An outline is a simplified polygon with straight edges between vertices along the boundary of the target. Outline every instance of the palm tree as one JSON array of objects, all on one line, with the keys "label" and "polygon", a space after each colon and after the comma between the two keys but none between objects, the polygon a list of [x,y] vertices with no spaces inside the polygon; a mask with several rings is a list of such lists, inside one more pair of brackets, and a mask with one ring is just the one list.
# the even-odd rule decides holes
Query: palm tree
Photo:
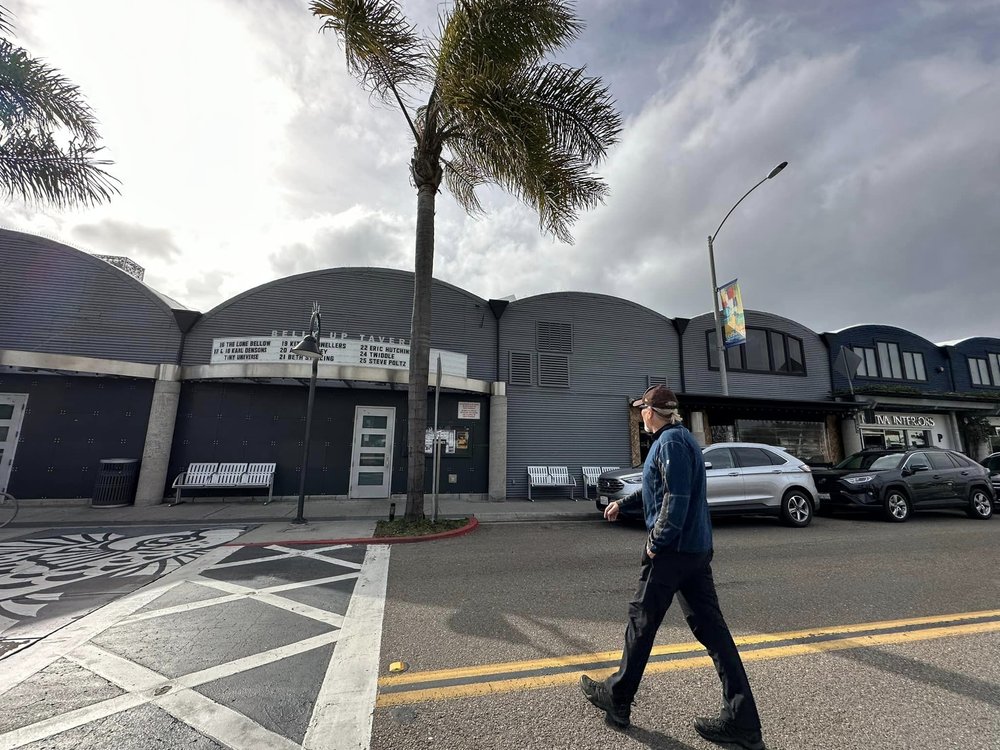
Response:
[{"label": "palm tree", "polygon": [[537,211],[541,230],[567,243],[572,241],[569,229],[580,211],[600,204],[609,189],[590,169],[601,161],[621,130],[621,119],[602,80],[585,76],[585,70],[547,62],[545,56],[572,41],[584,27],[563,0],[457,0],[441,15],[439,32],[433,39],[419,36],[395,0],[313,0],[309,10],[324,21],[320,29],[333,31],[345,50],[347,67],[364,88],[387,104],[399,105],[414,141],[410,172],[417,194],[414,289],[408,395],[408,483],[406,517],[412,521],[423,516],[425,470],[424,439],[426,424],[436,194],[443,179],[453,196],[471,214],[483,213],[475,188],[486,183],[497,184]]},{"label": "palm tree", "polygon": [[53,68],[30,56],[27,51],[11,43],[7,37],[13,35],[6,8],[0,5],[0,190],[6,191],[8,197],[63,207],[80,204],[90,205],[109,200],[117,191],[117,181],[104,170],[112,162],[95,158],[99,137],[94,114],[82,98],[79,89]]}]

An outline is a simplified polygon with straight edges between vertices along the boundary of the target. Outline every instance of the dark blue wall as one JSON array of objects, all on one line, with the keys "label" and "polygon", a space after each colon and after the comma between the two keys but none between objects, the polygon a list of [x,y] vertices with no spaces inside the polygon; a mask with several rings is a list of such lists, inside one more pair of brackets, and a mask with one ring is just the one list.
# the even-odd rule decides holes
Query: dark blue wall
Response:
[{"label": "dark blue wall", "polygon": [[926,381],[876,377],[854,377],[854,389],[861,391],[871,386],[884,387],[891,386],[913,389],[922,393],[945,393],[953,391],[948,360],[943,350],[933,343],[911,332],[896,327],[879,325],[862,325],[822,335],[829,347],[830,364],[832,371],[832,385],[835,392],[849,392],[849,383],[845,376],[832,368],[840,352],[841,346],[852,347],[864,347],[877,350],[877,342],[893,343],[898,344],[901,358],[903,352],[918,352],[923,355]]},{"label": "dark blue wall", "polygon": [[132,379],[9,374],[0,374],[0,392],[29,394],[8,488],[12,495],[27,498],[92,498],[101,458],[142,458],[149,412],[153,391],[153,382]]}]

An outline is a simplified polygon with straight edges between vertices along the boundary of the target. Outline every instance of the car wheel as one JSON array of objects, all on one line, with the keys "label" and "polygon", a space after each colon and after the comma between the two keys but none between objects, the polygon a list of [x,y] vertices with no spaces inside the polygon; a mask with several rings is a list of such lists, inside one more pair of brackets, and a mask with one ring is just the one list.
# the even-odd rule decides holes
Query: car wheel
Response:
[{"label": "car wheel", "polygon": [[971,490],[967,514],[972,518],[982,520],[987,520],[992,517],[993,513],[992,500],[987,492],[980,487],[975,487]]},{"label": "car wheel", "polygon": [[795,527],[804,527],[809,525],[813,516],[813,508],[811,500],[805,492],[798,490],[789,490],[783,497],[781,507],[781,518],[788,525]]},{"label": "car wheel", "polygon": [[886,519],[892,522],[900,523],[905,521],[909,518],[911,511],[910,501],[904,492],[897,488],[892,488],[886,494],[883,504],[883,509]]}]

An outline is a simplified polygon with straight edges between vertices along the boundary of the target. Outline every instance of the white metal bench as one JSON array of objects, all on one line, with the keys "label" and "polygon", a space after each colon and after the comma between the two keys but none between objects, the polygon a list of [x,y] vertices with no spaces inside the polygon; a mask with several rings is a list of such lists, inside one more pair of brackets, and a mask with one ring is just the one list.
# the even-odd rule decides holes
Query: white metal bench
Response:
[{"label": "white metal bench", "polygon": [[583,482],[582,481],[584,499],[588,499],[588,488],[591,487],[597,488],[600,474],[607,471],[617,470],[620,467],[614,466],[581,466]]},{"label": "white metal bench", "polygon": [[181,494],[183,489],[219,489],[268,488],[268,498],[264,504],[270,503],[273,498],[273,483],[276,467],[276,463],[191,463],[187,470],[176,477],[172,485],[176,492],[175,500],[171,505],[181,504]]},{"label": "white metal bench", "polygon": [[564,466],[528,466],[527,470],[528,474],[528,499],[533,502],[532,488],[545,487],[570,487],[570,499],[576,500],[574,493],[576,486],[576,480],[569,475],[568,468]]}]

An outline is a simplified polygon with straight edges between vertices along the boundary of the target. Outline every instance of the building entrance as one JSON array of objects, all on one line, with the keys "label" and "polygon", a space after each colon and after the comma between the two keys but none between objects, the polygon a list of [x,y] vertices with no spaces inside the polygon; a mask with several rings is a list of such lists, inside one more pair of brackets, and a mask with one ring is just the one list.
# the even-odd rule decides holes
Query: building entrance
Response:
[{"label": "building entrance", "polygon": [[358,499],[371,498],[388,498],[390,494],[395,408],[389,407],[367,407],[357,406],[356,411],[351,466],[349,497]]}]

